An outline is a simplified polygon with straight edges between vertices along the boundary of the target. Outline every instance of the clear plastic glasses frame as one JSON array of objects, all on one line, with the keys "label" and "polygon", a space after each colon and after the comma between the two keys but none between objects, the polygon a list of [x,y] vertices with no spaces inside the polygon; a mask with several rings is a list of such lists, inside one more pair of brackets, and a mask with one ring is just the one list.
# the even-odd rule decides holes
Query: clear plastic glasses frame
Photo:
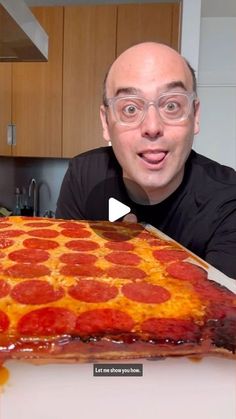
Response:
[{"label": "clear plastic glasses frame", "polygon": [[196,93],[172,92],[162,93],[156,100],[150,101],[140,96],[135,95],[119,96],[107,99],[106,106],[110,107],[117,122],[122,125],[131,126],[136,126],[142,123],[150,106],[154,106],[158,112],[160,117],[164,123],[171,125],[178,123],[187,119],[189,116],[193,102],[197,99]]}]

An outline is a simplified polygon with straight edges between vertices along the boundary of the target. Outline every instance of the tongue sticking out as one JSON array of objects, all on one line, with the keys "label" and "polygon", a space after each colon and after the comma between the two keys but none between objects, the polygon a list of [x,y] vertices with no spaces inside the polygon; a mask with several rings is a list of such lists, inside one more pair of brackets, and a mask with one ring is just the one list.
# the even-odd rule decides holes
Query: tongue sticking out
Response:
[{"label": "tongue sticking out", "polygon": [[159,163],[165,158],[166,154],[165,152],[145,152],[140,154],[140,157],[148,163],[153,164],[157,164]]}]

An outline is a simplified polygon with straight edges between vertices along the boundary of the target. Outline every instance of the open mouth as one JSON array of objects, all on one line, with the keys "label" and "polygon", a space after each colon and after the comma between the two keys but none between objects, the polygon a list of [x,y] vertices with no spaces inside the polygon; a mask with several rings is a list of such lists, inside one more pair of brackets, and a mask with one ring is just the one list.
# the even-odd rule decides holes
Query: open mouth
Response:
[{"label": "open mouth", "polygon": [[143,152],[138,154],[138,155],[142,160],[148,164],[153,165],[157,165],[161,163],[165,158],[167,154],[167,152],[165,151],[147,151]]}]

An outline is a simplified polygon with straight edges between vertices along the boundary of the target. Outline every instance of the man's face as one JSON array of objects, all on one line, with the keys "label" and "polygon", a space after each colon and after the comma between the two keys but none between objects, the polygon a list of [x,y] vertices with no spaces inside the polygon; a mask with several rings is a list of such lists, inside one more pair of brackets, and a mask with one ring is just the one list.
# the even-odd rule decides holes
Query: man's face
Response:
[{"label": "man's face", "polygon": [[[184,166],[192,147],[194,134],[199,133],[198,125],[199,105],[195,104],[191,109],[189,117],[185,120],[172,125],[162,121],[158,112],[154,106],[149,106],[146,116],[138,126],[129,126],[118,124],[110,108],[101,107],[101,114],[104,138],[112,143],[113,150],[123,170],[123,177],[127,179],[140,187],[149,199],[149,202],[153,203],[163,200],[168,196],[178,187],[182,180],[184,171]],[[178,54],[166,47],[151,44],[145,48],[138,46],[127,51],[112,65],[107,81],[107,97],[122,96],[130,94],[136,94],[150,100],[156,100],[162,94],[166,92],[192,92],[192,79],[191,74],[186,64]]]}]

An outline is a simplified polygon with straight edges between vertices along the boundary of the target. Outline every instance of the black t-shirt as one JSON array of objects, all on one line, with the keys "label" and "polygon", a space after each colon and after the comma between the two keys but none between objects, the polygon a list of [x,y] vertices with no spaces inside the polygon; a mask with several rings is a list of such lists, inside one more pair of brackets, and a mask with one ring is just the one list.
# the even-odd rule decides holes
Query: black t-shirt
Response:
[{"label": "black t-shirt", "polygon": [[177,190],[161,203],[153,205],[140,205],[132,201],[127,194],[123,181],[121,168],[113,152],[112,147],[105,147],[89,151],[73,158],[70,162],[69,167],[63,181],[57,205],[56,217],[68,219],[108,220],[108,200],[111,196],[129,206],[140,222],[147,222],[171,237],[232,278],[236,278],[236,172],[232,169],[217,163],[192,151],[186,163],[184,178]]}]

